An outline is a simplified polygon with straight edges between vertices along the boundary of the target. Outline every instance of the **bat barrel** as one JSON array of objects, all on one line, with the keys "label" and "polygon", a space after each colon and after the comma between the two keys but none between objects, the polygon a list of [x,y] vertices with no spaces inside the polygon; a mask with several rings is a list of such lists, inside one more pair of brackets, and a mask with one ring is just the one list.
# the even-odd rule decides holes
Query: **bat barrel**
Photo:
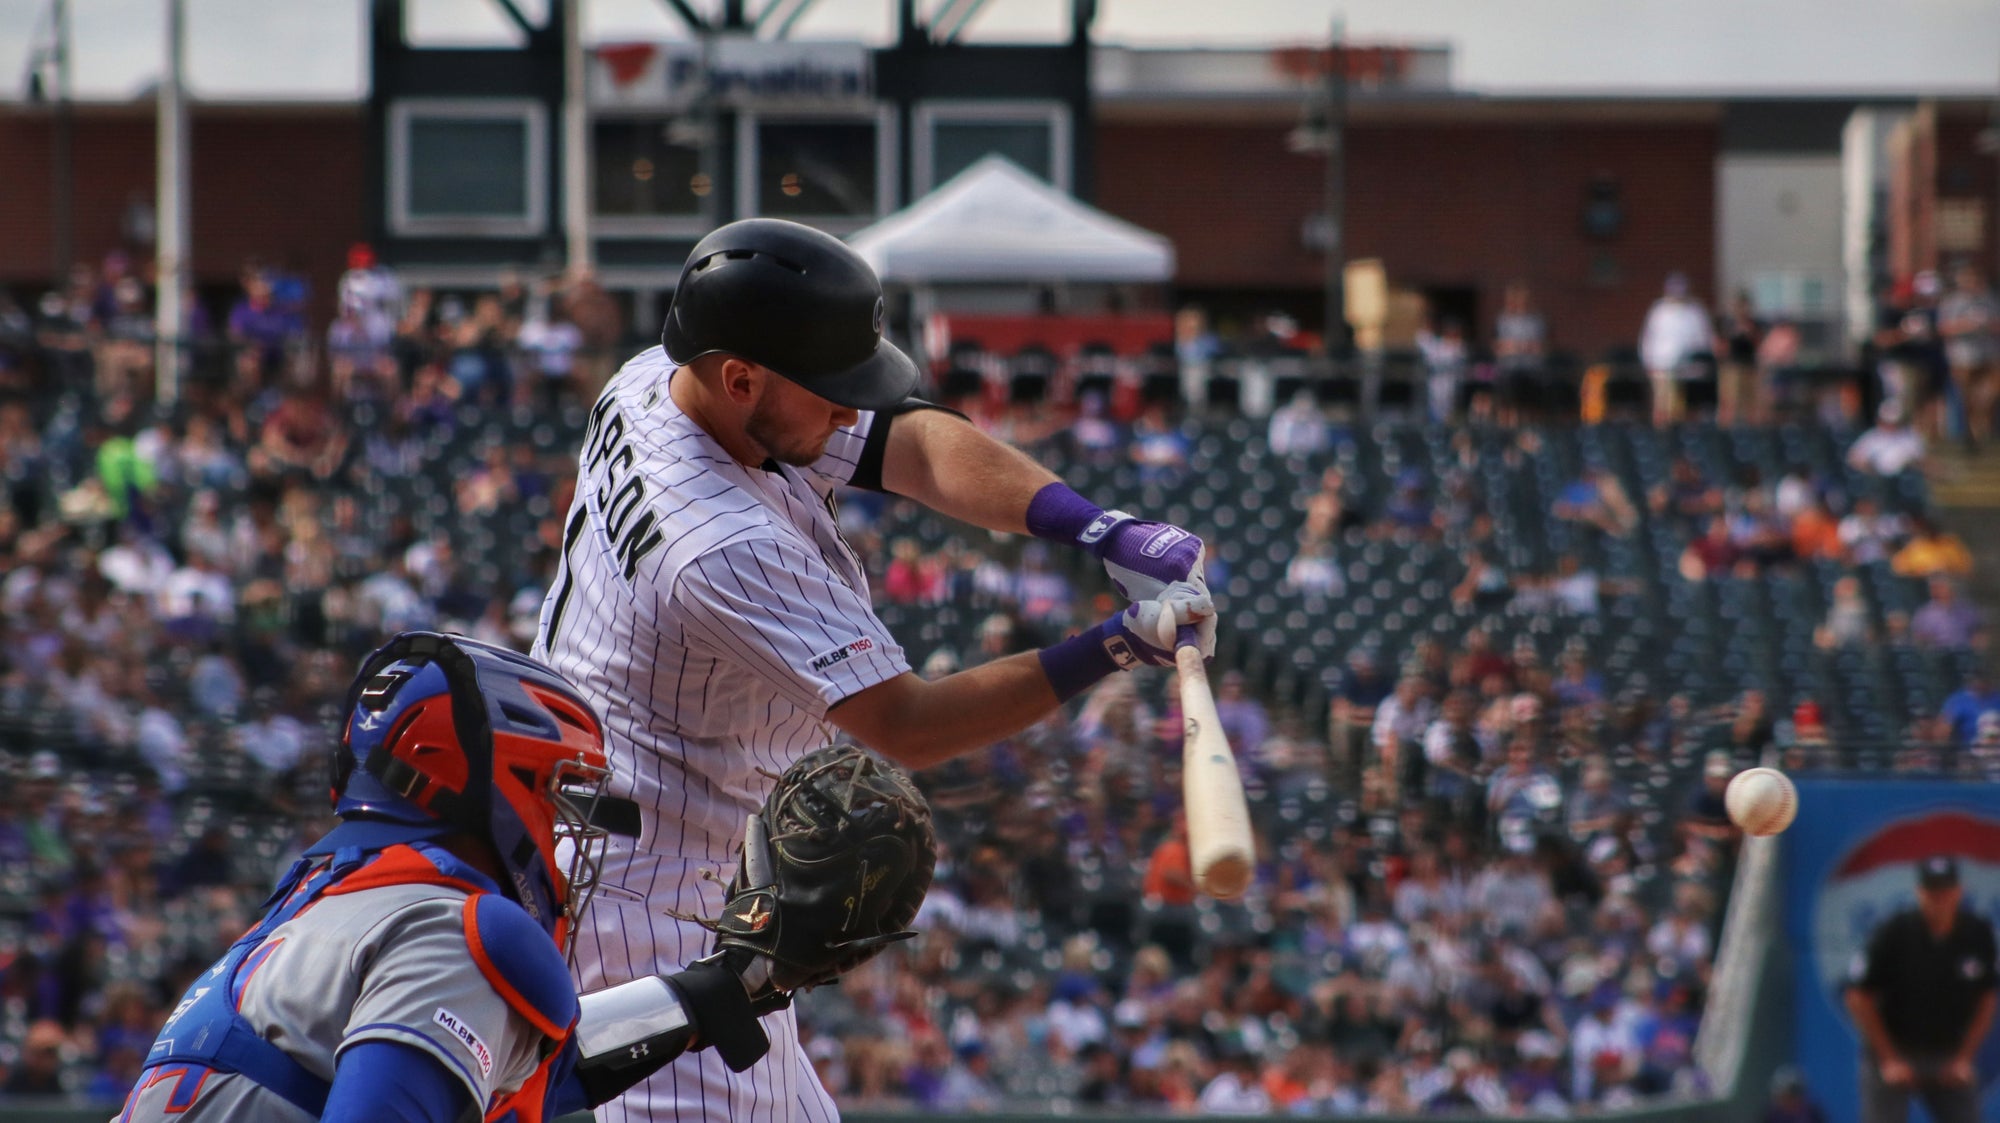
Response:
[{"label": "bat barrel", "polygon": [[1202,654],[1197,646],[1185,645],[1176,648],[1184,726],[1183,778],[1192,870],[1196,884],[1212,897],[1229,900],[1241,895],[1249,886],[1254,870],[1254,852],[1246,801],[1236,760],[1222,730]]}]

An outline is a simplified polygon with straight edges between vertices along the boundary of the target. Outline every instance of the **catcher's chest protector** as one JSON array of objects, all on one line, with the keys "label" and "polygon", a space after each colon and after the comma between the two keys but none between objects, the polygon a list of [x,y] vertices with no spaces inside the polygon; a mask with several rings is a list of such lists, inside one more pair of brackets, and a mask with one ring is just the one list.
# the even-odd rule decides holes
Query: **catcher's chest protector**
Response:
[{"label": "catcher's chest protector", "polygon": [[[574,1059],[568,1048],[578,1006],[566,964],[551,938],[514,903],[488,890],[486,877],[439,847],[395,845],[375,852],[348,847],[334,852],[329,862],[310,855],[297,861],[264,905],[270,911],[190,987],[157,1038],[136,1086],[141,1089],[174,1081],[170,1108],[191,1106],[210,1072],[240,1074],[314,1116],[322,1114],[331,1085],[261,1037],[238,1012],[248,983],[282,942],[269,940],[271,933],[324,898],[391,886],[432,885],[466,892],[464,911],[468,950],[473,961],[505,1002],[547,1038],[544,1061],[518,1091],[498,1098],[484,1118],[507,1123],[543,1123],[547,1097]],[[121,1121],[129,1113],[136,1095],[128,1099]]]}]

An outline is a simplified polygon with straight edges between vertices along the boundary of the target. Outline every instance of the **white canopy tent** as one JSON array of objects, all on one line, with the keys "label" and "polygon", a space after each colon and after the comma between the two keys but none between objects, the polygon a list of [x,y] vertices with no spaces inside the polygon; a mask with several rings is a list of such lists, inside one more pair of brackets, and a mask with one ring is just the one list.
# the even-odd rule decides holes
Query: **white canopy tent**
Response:
[{"label": "white canopy tent", "polygon": [[1171,280],[1175,266],[1174,250],[1168,239],[1094,209],[1037,178],[1003,156],[988,155],[912,205],[852,235],[849,241],[886,282],[910,285],[1080,282],[1085,283],[1162,283]]}]

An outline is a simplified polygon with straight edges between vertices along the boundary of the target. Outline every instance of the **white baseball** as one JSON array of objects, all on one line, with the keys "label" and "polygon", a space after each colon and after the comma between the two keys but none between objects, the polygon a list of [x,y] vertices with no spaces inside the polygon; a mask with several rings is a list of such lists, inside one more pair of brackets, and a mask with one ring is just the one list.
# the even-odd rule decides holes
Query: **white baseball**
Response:
[{"label": "white baseball", "polygon": [[1781,772],[1772,768],[1756,767],[1739,773],[1731,779],[1725,793],[1725,804],[1731,820],[1748,835],[1769,836],[1783,832],[1794,820],[1798,806],[1797,791],[1790,779]]}]

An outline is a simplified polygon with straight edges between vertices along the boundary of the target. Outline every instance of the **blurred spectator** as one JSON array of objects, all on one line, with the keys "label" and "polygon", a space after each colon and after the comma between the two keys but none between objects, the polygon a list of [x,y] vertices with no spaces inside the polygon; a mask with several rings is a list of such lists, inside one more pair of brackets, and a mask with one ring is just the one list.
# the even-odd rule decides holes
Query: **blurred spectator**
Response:
[{"label": "blurred spectator", "polygon": [[1901,284],[1884,307],[1874,339],[1880,359],[1878,370],[1885,401],[1899,405],[1928,441],[1943,436],[1943,409],[1952,374],[1940,332],[1938,303],[1941,287],[1936,271],[1922,270],[1911,279],[1906,292]]},{"label": "blurred spectator", "polygon": [[1637,1073],[1640,1050],[1629,1023],[1617,1017],[1619,994],[1615,984],[1605,983],[1592,990],[1586,1011],[1573,1029],[1572,1046],[1573,1063],[1571,1092],[1575,1103],[1607,1102],[1610,1090]]},{"label": "blurred spectator", "polygon": [[1067,620],[1074,597],[1068,579],[1050,567],[1047,547],[1041,543],[1031,543],[1022,551],[1020,568],[1015,578],[1016,598],[1022,617],[1030,623],[1060,623]]},{"label": "blurred spectator", "polygon": [[1272,725],[1264,705],[1248,693],[1246,677],[1239,671],[1231,670],[1222,676],[1215,700],[1218,719],[1239,760],[1251,760],[1271,735]]},{"label": "blurred spectator", "polygon": [[1436,423],[1448,422],[1457,415],[1459,397],[1468,373],[1470,355],[1462,323],[1453,317],[1444,317],[1417,332],[1416,345],[1425,362],[1428,406],[1431,420]]},{"label": "blurred spectator", "polygon": [[1504,425],[1518,424],[1524,414],[1532,415],[1542,406],[1541,377],[1547,342],[1547,329],[1542,316],[1533,309],[1530,291],[1524,282],[1511,282],[1504,289],[1502,309],[1495,322],[1494,351],[1498,377],[1498,421]]},{"label": "blurred spectator", "polygon": [[1952,379],[1964,412],[1960,434],[1970,446],[1984,445],[1991,435],[1995,397],[1995,373],[2000,364],[2000,304],[1975,266],[1965,263],[1954,272],[1951,291],[1944,295],[1938,307],[1938,330],[1943,339]]},{"label": "blurred spectator", "polygon": [[1363,746],[1370,743],[1378,708],[1396,688],[1393,682],[1381,671],[1375,653],[1365,648],[1357,648],[1350,653],[1330,706],[1330,720],[1336,766],[1345,774],[1350,788],[1358,785]]},{"label": "blurred spectator", "polygon": [[1965,745],[1971,743],[1982,719],[1990,714],[2000,714],[2000,691],[1993,687],[1988,673],[1983,665],[1976,663],[1966,675],[1960,688],[1946,698],[1939,716],[1948,724],[1951,735],[1958,744]]},{"label": "blurred spectator", "polygon": [[1914,468],[1921,471],[1926,467],[1923,437],[1908,424],[1908,419],[1901,406],[1893,403],[1885,403],[1878,411],[1876,424],[1862,433],[1848,450],[1847,461],[1855,470],[1877,476],[1894,477]]},{"label": "blurred spectator", "polygon": [[1556,519],[1588,525],[1611,537],[1625,537],[1638,527],[1638,514],[1615,475],[1600,465],[1587,465],[1582,475],[1565,486],[1556,498],[1552,513]]},{"label": "blurred spectator", "polygon": [[1610,769],[1601,758],[1593,757],[1585,762],[1581,771],[1581,787],[1568,801],[1568,826],[1572,836],[1581,839],[1616,830],[1631,809],[1630,797],[1615,783]]},{"label": "blurred spectator", "polygon": [[1773,511],[1766,493],[1760,489],[1747,491],[1741,498],[1739,506],[1729,515],[1731,539],[1744,559],[1760,569],[1791,561],[1791,543],[1787,530]]},{"label": "blurred spectator", "polygon": [[1688,580],[1697,581],[1727,577],[1744,561],[1743,554],[1733,539],[1728,520],[1720,515],[1709,518],[1704,534],[1690,541],[1682,553],[1679,563],[1679,573]]},{"label": "blurred spectator", "polygon": [[1723,796],[1729,782],[1736,770],[1727,751],[1715,750],[1708,753],[1704,762],[1702,784],[1690,793],[1680,824],[1683,834],[1717,842],[1734,840],[1736,829],[1730,819]]},{"label": "blurred spectator", "polygon": [[1601,582],[1595,570],[1584,567],[1575,554],[1565,553],[1557,559],[1557,572],[1549,588],[1556,602],[1569,612],[1579,616],[1593,616],[1598,612]]},{"label": "blurred spectator", "polygon": [[1664,427],[1680,420],[1684,406],[1684,385],[1699,376],[1699,360],[1713,353],[1713,335],[1706,311],[1690,294],[1687,277],[1677,272],[1667,277],[1662,296],[1653,303],[1643,325],[1640,346],[1641,358],[1652,386],[1652,416],[1655,427]]},{"label": "blurred spectator", "polygon": [[1810,1097],[1803,1078],[1796,1067],[1785,1064],[1772,1075],[1769,1102],[1762,1118],[1762,1123],[1826,1123],[1825,1112]]},{"label": "blurred spectator", "polygon": [[1421,766],[1422,758],[1418,749],[1436,710],[1421,676],[1405,672],[1399,679],[1393,692],[1376,707],[1370,738],[1381,773],[1382,781],[1396,791],[1418,789],[1417,777],[1411,770],[1412,765]]},{"label": "blurred spectator", "polygon": [[[1554,899],[1546,872],[1533,861],[1530,844],[1517,842],[1509,844],[1499,862],[1484,869],[1474,878],[1469,889],[1469,900],[1484,916],[1492,931],[1518,937],[1526,934],[1544,910]],[[1527,783],[1553,784],[1544,772]],[[1516,761],[1510,749],[1510,770]],[[1496,815],[1504,804],[1494,805]]]},{"label": "blurred spectator", "polygon": [[1333,543],[1320,535],[1303,536],[1294,558],[1287,565],[1284,582],[1285,587],[1303,596],[1323,598],[1340,596],[1344,591],[1345,585],[1343,573],[1335,557]]},{"label": "blurred spectator", "polygon": [[1729,720],[1728,741],[1738,756],[1756,756],[1771,746],[1775,738],[1775,727],[1764,692],[1753,687],[1740,692],[1735,701],[1723,714]]},{"label": "blurred spectator", "polygon": [[1325,415],[1310,390],[1302,389],[1285,405],[1272,412],[1268,432],[1268,444],[1272,454],[1283,457],[1308,455],[1324,451],[1331,445],[1331,430]]},{"label": "blurred spectator", "polygon": [[1717,423],[1726,426],[1740,423],[1757,424],[1763,419],[1766,393],[1757,383],[1757,354],[1764,327],[1755,317],[1748,292],[1739,291],[1733,295],[1727,308],[1719,317],[1714,334],[1722,347],[1719,355]]},{"label": "blurred spectator", "polygon": [[1882,511],[1878,501],[1865,495],[1856,499],[1853,509],[1839,524],[1839,537],[1850,561],[1858,566],[1887,560],[1895,546],[1905,533],[1905,522],[1900,515]]},{"label": "blurred spectator", "polygon": [[576,324],[569,319],[561,297],[555,294],[548,294],[531,304],[531,312],[518,331],[515,342],[528,358],[537,388],[537,396],[542,408],[549,410],[558,409],[575,382],[578,366],[578,354],[584,346],[583,334]]},{"label": "blurred spectator", "polygon": [[1874,628],[1868,604],[1862,596],[1860,582],[1856,576],[1848,575],[1836,580],[1825,619],[1815,633],[1815,643],[1822,649],[1857,647],[1873,641]]},{"label": "blurred spectator", "polygon": [[1156,406],[1142,414],[1135,426],[1130,451],[1132,462],[1138,466],[1142,480],[1153,482],[1176,481],[1187,465],[1189,446],[1186,437],[1168,423],[1163,408]]},{"label": "blurred spectator", "polygon": [[1684,527],[1703,525],[1710,516],[1721,513],[1724,502],[1721,491],[1705,481],[1696,465],[1686,455],[1679,455],[1670,463],[1667,481],[1654,487],[1648,497],[1649,508],[1657,515],[1669,516]]},{"label": "blurred spectator", "polygon": [[1452,603],[1487,609],[1504,606],[1514,595],[1514,579],[1482,550],[1465,550],[1466,573],[1452,588]]},{"label": "blurred spectator", "polygon": [[1938,576],[1969,577],[1972,572],[1972,557],[1963,540],[1956,535],[1935,524],[1929,517],[1920,514],[1912,517],[1910,539],[1891,558],[1891,567],[1899,576],[1925,578]]},{"label": "blurred spectator", "polygon": [[262,388],[262,378],[275,373],[288,352],[303,341],[304,325],[296,311],[277,302],[271,276],[260,268],[245,269],[241,279],[243,295],[232,308],[228,321],[228,334],[231,342],[245,348],[257,361],[258,381],[244,388],[252,392]]},{"label": "blurred spectator", "polygon": [[67,1046],[67,1040],[61,1025],[54,1020],[35,1021],[28,1027],[18,1061],[0,1087],[0,1091],[9,1095],[32,1096],[61,1096],[69,1090],[63,1078],[63,1054]]},{"label": "blurred spectator", "polygon": [[1239,1045],[1226,1050],[1220,1061],[1218,1073],[1201,1091],[1198,1103],[1200,1113],[1206,1115],[1269,1115],[1273,1107],[1270,1095],[1259,1081],[1256,1056]]},{"label": "blurred spectator", "polygon": [[1977,608],[1960,599],[1953,581],[1945,577],[1933,577],[1928,581],[1929,600],[1913,614],[1910,626],[1910,637],[1920,647],[1949,650],[1967,650],[1983,644],[1983,616]]},{"label": "blurred spectator", "polygon": [[1144,898],[1150,903],[1184,907],[1194,902],[1194,889],[1190,852],[1188,846],[1185,810],[1177,810],[1174,814],[1171,833],[1154,848],[1147,866],[1144,882]]},{"label": "blurred spectator", "polygon": [[1438,529],[1435,507],[1426,489],[1424,475],[1420,470],[1412,468],[1403,471],[1396,479],[1394,489],[1383,507],[1378,529],[1382,533],[1404,532],[1428,537]]},{"label": "blurred spectator", "polygon": [[1821,497],[1814,495],[1805,504],[1803,508],[1790,516],[1790,546],[1792,554],[1797,560],[1808,563],[1820,560],[1840,561],[1844,555],[1844,547],[1840,539],[1839,524]]},{"label": "blurred spectator", "polygon": [[1346,530],[1363,526],[1367,521],[1365,514],[1352,503],[1345,474],[1337,467],[1329,467],[1322,472],[1318,488],[1305,499],[1305,523],[1301,533],[1304,537],[1330,540]]},{"label": "blurred spectator", "polygon": [[1438,715],[1424,733],[1423,752],[1426,767],[1425,794],[1464,826],[1476,830],[1484,823],[1484,785],[1488,770],[1484,752],[1473,726],[1476,699],[1470,691],[1456,690],[1447,695]]}]

